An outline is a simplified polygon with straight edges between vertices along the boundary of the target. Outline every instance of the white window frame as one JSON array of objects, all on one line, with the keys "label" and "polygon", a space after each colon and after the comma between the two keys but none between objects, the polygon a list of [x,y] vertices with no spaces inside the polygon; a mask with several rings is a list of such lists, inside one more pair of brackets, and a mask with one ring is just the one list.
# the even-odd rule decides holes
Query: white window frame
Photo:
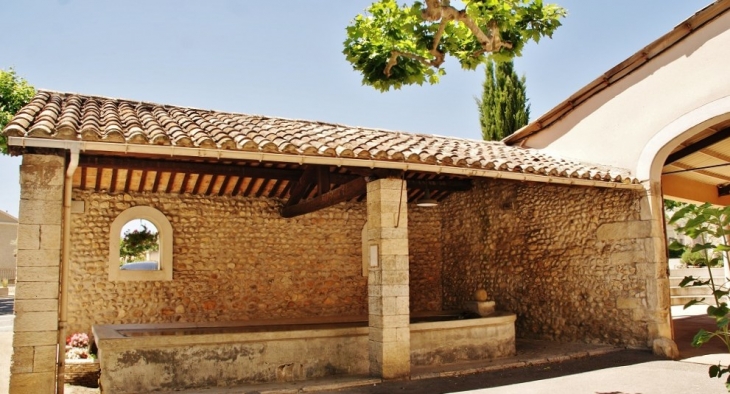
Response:
[{"label": "white window frame", "polygon": [[[173,280],[172,269],[172,249],[173,231],[170,223],[163,213],[153,207],[145,206],[137,206],[128,209],[119,214],[112,223],[110,229],[109,260],[108,268],[110,281],[169,281]],[[121,233],[123,226],[135,219],[141,219],[149,221],[156,227],[159,234],[159,270],[145,271],[120,270],[120,249]]]}]

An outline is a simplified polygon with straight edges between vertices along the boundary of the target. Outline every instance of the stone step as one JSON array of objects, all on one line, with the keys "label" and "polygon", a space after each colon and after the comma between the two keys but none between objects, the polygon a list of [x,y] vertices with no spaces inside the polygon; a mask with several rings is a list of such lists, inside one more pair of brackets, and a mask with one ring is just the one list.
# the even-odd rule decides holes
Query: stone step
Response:
[{"label": "stone step", "polygon": [[[701,299],[704,297],[690,296],[673,296],[671,297],[670,298],[672,307],[673,306],[684,305],[694,299]],[[709,296],[708,296],[705,301],[711,301]]]},{"label": "stone step", "polygon": [[[704,267],[699,268],[688,268],[674,269],[670,269],[669,274],[670,277],[683,277],[687,276],[702,277],[708,277],[708,270]],[[722,278],[724,275],[724,268],[720,267],[721,268],[712,268],[712,273],[713,277],[718,278]]]},{"label": "stone step", "polygon": [[[679,286],[679,285],[684,278],[685,277],[677,276],[670,276],[669,278],[669,282],[670,286]],[[722,285],[726,281],[721,277],[713,277],[713,278],[718,286]],[[703,276],[698,278],[702,280],[707,280],[707,276]],[[699,277],[695,276],[693,277],[697,278]]]},{"label": "stone step", "polygon": [[676,286],[672,286],[670,289],[670,296],[711,296],[711,292],[709,288],[705,286],[695,287],[684,287],[684,288]]}]

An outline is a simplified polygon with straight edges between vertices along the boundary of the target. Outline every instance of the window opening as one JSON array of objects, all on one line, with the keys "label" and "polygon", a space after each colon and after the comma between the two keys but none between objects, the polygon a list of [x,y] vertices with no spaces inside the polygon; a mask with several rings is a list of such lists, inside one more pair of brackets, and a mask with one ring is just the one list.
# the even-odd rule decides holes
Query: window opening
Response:
[{"label": "window opening", "polygon": [[156,226],[146,219],[135,219],[126,223],[122,228],[120,236],[120,263],[119,268],[123,270],[161,270],[159,254],[160,249],[159,240],[159,233]]},{"label": "window opening", "polygon": [[109,259],[108,272],[110,281],[167,281],[172,280],[172,249],[173,231],[170,223],[163,213],[153,207],[145,206],[137,206],[128,209],[119,214],[112,223],[110,228]]}]

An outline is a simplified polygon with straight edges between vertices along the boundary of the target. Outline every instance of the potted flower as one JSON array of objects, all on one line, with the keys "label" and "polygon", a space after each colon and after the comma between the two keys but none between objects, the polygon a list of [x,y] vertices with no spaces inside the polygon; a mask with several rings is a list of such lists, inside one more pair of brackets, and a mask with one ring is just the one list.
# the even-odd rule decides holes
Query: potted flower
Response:
[{"label": "potted flower", "polygon": [[66,338],[65,382],[73,384],[88,387],[98,387],[98,382],[100,371],[100,367],[95,352],[95,348],[92,341],[86,333],[76,333]]}]

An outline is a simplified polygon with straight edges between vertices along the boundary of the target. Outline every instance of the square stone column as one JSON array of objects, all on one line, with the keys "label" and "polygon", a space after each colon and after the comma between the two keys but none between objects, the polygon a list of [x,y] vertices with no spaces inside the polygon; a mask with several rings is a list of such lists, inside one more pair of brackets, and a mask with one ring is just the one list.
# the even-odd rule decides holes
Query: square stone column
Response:
[{"label": "square stone column", "polygon": [[20,169],[21,197],[20,204],[17,249],[17,273],[13,346],[10,382],[10,393],[53,393],[56,389],[56,366],[59,311],[58,299],[59,291],[59,271],[61,255],[61,237],[62,205],[65,161],[64,156],[25,154]]},{"label": "square stone column", "polygon": [[369,266],[368,281],[369,316],[369,346],[370,374],[391,380],[410,376],[410,339],[408,233],[407,212],[407,197],[405,181],[398,179],[381,179],[367,184],[367,237]]}]

